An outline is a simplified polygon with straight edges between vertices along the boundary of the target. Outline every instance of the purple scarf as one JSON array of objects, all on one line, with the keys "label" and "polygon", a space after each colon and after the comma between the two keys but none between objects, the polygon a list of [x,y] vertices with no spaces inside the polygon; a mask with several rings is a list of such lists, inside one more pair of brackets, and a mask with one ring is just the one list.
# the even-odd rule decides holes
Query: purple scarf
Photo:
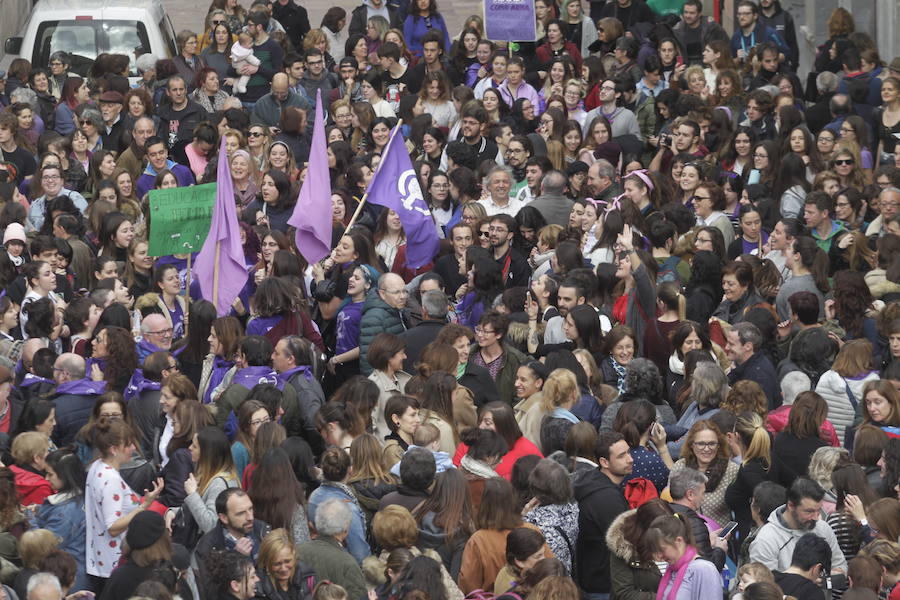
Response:
[{"label": "purple scarf", "polygon": [[313,374],[311,368],[308,366],[299,366],[281,373],[275,374],[282,386],[297,372],[302,372],[307,381],[313,381]]},{"label": "purple scarf", "polygon": [[254,366],[242,369],[237,372],[232,380],[232,384],[238,384],[250,390],[255,386],[259,384],[269,384],[276,385],[280,391],[284,389],[284,381],[280,381],[277,375],[271,367],[265,366]]},{"label": "purple scarf", "polygon": [[56,387],[56,394],[81,395],[98,395],[104,393],[107,383],[104,381],[94,381],[88,378],[79,379],[79,380],[63,382]]},{"label": "purple scarf", "polygon": [[152,381],[144,378],[142,369],[136,369],[123,395],[126,402],[130,402],[131,399],[136,397],[146,390],[157,391],[161,389],[161,382]]},{"label": "purple scarf", "polygon": [[55,382],[51,380],[31,374],[32,373],[26,373],[20,386],[21,387],[28,387],[37,384],[47,382],[45,383],[55,384]]},{"label": "purple scarf", "polygon": [[213,365],[208,384],[202,400],[204,404],[209,404],[212,400],[212,393],[223,380],[229,369],[233,367],[234,363],[226,360],[222,357],[216,356]]}]

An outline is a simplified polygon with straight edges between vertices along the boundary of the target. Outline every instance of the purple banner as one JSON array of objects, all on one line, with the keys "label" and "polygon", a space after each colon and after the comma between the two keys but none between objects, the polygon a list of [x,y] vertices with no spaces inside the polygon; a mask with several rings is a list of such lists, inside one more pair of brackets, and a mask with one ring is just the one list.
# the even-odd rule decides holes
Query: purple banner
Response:
[{"label": "purple banner", "polygon": [[536,18],[534,6],[534,0],[484,0],[484,17],[486,37],[491,40],[498,41],[536,41]]}]

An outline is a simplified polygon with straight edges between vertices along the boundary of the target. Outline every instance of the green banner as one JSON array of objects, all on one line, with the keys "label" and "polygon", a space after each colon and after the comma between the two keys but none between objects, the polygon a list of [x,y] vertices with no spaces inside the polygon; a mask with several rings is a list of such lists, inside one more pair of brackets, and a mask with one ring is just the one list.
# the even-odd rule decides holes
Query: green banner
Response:
[{"label": "green banner", "polygon": [[148,255],[153,256],[161,256],[194,252],[200,251],[209,232],[216,195],[216,183],[209,183],[201,185],[154,190],[149,191],[150,211],[150,226]]}]

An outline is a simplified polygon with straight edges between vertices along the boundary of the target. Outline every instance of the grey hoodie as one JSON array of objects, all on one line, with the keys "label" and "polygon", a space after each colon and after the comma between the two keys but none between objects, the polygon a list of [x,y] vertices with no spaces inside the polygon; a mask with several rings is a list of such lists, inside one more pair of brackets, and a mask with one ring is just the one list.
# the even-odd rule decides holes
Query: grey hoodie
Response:
[{"label": "grey hoodie", "polygon": [[824,519],[819,519],[812,530],[799,530],[791,529],[784,520],[785,505],[773,510],[769,517],[767,523],[761,527],[750,547],[750,561],[761,563],[771,570],[784,571],[790,567],[793,551],[797,540],[805,534],[811,532],[821,537],[827,541],[832,551],[831,565],[832,569],[842,569],[845,573],[847,569],[847,562],[833,531]]}]

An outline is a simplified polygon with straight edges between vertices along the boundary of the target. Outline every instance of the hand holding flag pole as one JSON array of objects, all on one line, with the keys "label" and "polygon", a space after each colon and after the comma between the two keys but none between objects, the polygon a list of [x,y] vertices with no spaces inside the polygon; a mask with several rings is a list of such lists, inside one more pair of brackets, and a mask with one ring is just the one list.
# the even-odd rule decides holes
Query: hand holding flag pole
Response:
[{"label": "hand holding flag pole", "polygon": [[[359,216],[368,198],[368,188],[367,188],[346,228],[345,231],[349,231],[355,223]],[[403,119],[399,119],[388,141],[382,154],[382,157],[387,156],[391,145],[396,135],[400,130],[401,126],[403,123]],[[384,161],[380,162],[378,167],[370,180],[370,183],[375,180],[375,177],[381,170]]]}]

